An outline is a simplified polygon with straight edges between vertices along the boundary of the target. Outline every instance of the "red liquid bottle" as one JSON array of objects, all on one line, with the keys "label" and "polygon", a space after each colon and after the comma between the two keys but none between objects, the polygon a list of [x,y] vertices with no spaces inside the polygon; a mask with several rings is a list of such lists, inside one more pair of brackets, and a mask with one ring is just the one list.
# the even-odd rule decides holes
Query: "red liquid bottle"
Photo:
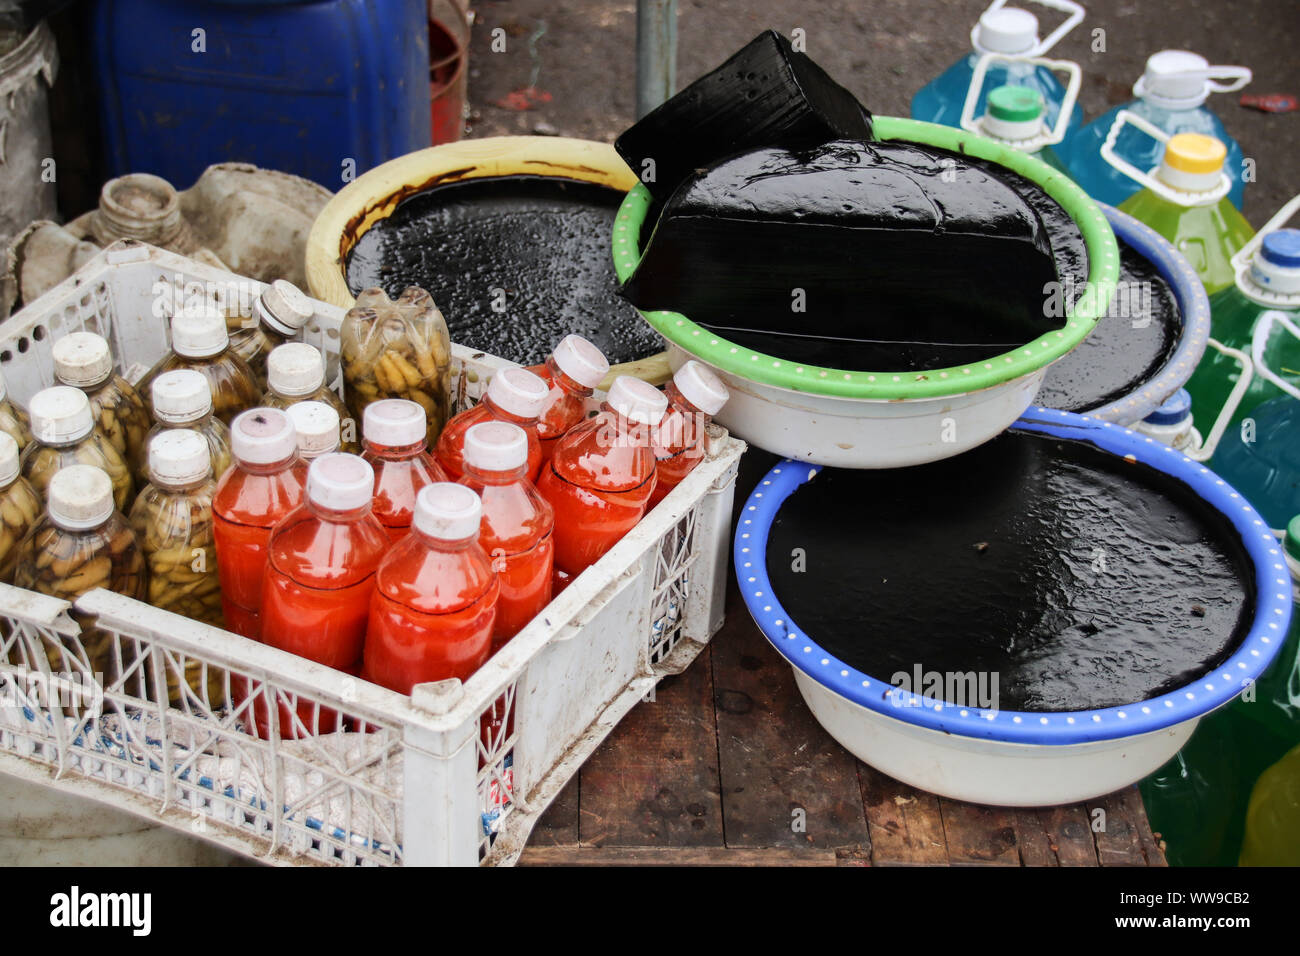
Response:
[{"label": "red liquid bottle", "polygon": [[395,544],[409,533],[419,490],[429,485],[448,480],[443,470],[426,448],[427,419],[423,410],[416,402],[402,399],[383,399],[367,405],[363,413],[364,459],[374,468],[375,478],[373,512]]},{"label": "red liquid bottle", "polygon": [[478,543],[482,501],[466,486],[439,482],[422,489],[418,495],[411,533],[392,549],[380,567],[370,607],[363,674],[366,679],[407,695],[416,684],[455,678],[465,681],[490,657],[499,585],[487,554]]},{"label": "red liquid bottle", "polygon": [[435,456],[451,481],[458,481],[464,472],[464,435],[473,425],[492,420],[504,421],[522,427],[528,436],[527,478],[535,482],[542,463],[540,441],[538,434],[538,419],[547,396],[547,385],[537,376],[524,368],[512,367],[498,371],[489,384],[487,393],[478,405],[458,414],[449,420],[438,439]]},{"label": "red liquid bottle", "polygon": [[[274,527],[268,550],[268,575],[261,606],[264,643],[350,674],[360,674],[370,605],[378,566],[392,546],[386,533],[370,510],[374,479],[372,467],[356,455],[333,453],[316,458],[309,467],[306,500]],[[334,711],[301,701],[297,708],[298,726],[285,703],[279,704],[281,737],[309,736],[341,729],[342,719]]]},{"label": "red liquid bottle", "polygon": [[552,599],[553,544],[554,512],[526,475],[528,442],[521,428],[504,422],[486,422],[474,426],[465,434],[465,473],[459,482],[475,491],[483,501],[479,543],[490,557],[500,585],[492,649],[494,653],[536,616]]},{"label": "red liquid bottle", "polygon": [[574,578],[613,547],[644,515],[655,484],[654,433],[667,408],[667,399],[657,388],[629,376],[621,376],[614,381],[597,416],[574,428],[560,440],[537,488],[555,511],[555,561],[558,585],[568,584],[563,575]]},{"label": "red liquid bottle", "polygon": [[548,384],[548,395],[539,420],[538,429],[541,445],[543,466],[550,461],[556,441],[586,418],[586,401],[608,373],[609,363],[597,347],[580,335],[568,334],[555,348],[544,364],[528,368]]},{"label": "red liquid bottle", "polygon": [[718,377],[708,368],[695,360],[690,360],[680,367],[664,390],[669,406],[659,428],[655,447],[657,482],[648,507],[653,508],[697,466],[706,453],[706,426],[729,399],[729,392]]},{"label": "red liquid bottle", "polygon": [[295,429],[285,412],[271,409],[256,409],[240,414],[231,425],[231,441],[234,464],[220,477],[213,502],[214,531],[224,619],[228,628],[250,639],[260,640],[259,612],[267,565],[266,550],[273,526],[301,503],[306,487],[307,467],[298,457]]}]

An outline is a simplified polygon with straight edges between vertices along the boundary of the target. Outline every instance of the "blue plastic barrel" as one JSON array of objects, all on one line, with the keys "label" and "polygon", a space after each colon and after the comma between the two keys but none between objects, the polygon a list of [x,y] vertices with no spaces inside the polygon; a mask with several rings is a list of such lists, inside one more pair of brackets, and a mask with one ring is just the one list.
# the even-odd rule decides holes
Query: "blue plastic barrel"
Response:
[{"label": "blue plastic barrel", "polygon": [[325,0],[321,2],[257,4],[163,0],[101,0],[93,7],[94,65],[109,176],[149,171],[185,189],[213,162],[242,161],[303,176],[334,191],[372,166],[431,144],[427,6],[423,0]]}]

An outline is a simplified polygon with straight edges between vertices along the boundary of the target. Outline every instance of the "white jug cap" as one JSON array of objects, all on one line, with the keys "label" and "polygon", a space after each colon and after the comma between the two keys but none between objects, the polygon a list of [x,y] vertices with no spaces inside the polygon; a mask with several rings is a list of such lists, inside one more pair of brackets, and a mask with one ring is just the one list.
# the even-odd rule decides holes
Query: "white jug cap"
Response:
[{"label": "white jug cap", "polygon": [[271,391],[290,397],[295,397],[315,393],[324,385],[325,365],[320,352],[314,346],[303,343],[287,343],[272,349],[267,360],[268,385]]},{"label": "white jug cap", "polygon": [[488,386],[487,397],[499,408],[519,418],[528,419],[538,418],[544,409],[549,392],[548,386],[538,375],[520,367],[510,367],[497,372]]},{"label": "white jug cap", "polygon": [[478,495],[466,486],[448,482],[437,482],[426,486],[418,492],[413,515],[413,527],[425,534],[438,540],[457,541],[478,536],[483,505]]},{"label": "white jug cap", "polygon": [[997,9],[987,10],[980,16],[974,37],[978,51],[1009,55],[1030,53],[1038,43],[1038,20],[1034,14],[1026,10],[1013,7],[1002,7]]},{"label": "white jug cap", "polygon": [[264,288],[257,302],[261,321],[285,335],[293,335],[310,321],[314,313],[311,301],[298,287],[284,279],[277,279]]},{"label": "white jug cap", "polygon": [[95,333],[82,331],[66,335],[53,345],[52,354],[55,377],[63,384],[84,388],[97,385],[109,377],[113,370],[113,360],[107,340]]},{"label": "white jug cap", "polygon": [[149,441],[148,458],[150,478],[157,482],[178,484],[196,481],[211,473],[211,451],[207,440],[197,431],[190,429],[170,429],[158,433]]},{"label": "white jug cap", "polygon": [[171,325],[173,351],[182,357],[201,358],[218,354],[227,348],[229,339],[225,316],[218,308],[210,304],[204,307],[182,310],[173,317]]},{"label": "white jug cap", "polygon": [[683,396],[693,405],[708,415],[713,416],[723,407],[729,398],[729,392],[718,376],[706,366],[695,360],[688,360],[673,376],[674,383]]},{"label": "white jug cap", "polygon": [[58,444],[78,440],[89,434],[94,426],[94,418],[88,397],[80,389],[62,385],[42,389],[34,395],[29,406],[31,430],[35,439],[45,444]]},{"label": "white jug cap", "polygon": [[297,433],[297,446],[302,457],[310,459],[337,450],[340,444],[340,415],[330,404],[317,401],[306,401],[293,404],[287,411]]},{"label": "white jug cap", "polygon": [[115,509],[112,481],[102,469],[88,465],[71,465],[58,470],[51,479],[47,492],[48,515],[55,524],[69,530],[87,530],[101,525],[111,517]]},{"label": "white jug cap", "polygon": [[241,413],[231,422],[231,448],[233,456],[240,462],[257,465],[267,465],[283,461],[295,455],[297,447],[296,431],[287,414],[281,410],[262,407]]},{"label": "white jug cap", "polygon": [[667,397],[654,386],[632,376],[624,375],[615,379],[608,392],[606,400],[615,411],[632,421],[653,426],[658,424],[667,408]]},{"label": "white jug cap", "polygon": [[1143,74],[1132,88],[1135,95],[1165,109],[1182,110],[1195,109],[1203,104],[1211,92],[1230,92],[1241,88],[1252,79],[1251,71],[1244,67],[1210,65],[1205,57],[1190,51],[1169,49],[1156,52],[1147,59]]},{"label": "white jug cap", "polygon": [[322,455],[312,461],[309,467],[307,485],[307,496],[312,503],[324,509],[335,511],[353,511],[369,504],[372,500],[374,492],[374,473],[371,465],[359,456],[337,452]]},{"label": "white jug cap", "polygon": [[413,401],[401,399],[383,399],[367,405],[363,413],[363,438],[367,442],[386,447],[403,447],[425,442],[428,424],[422,407]]},{"label": "white jug cap", "polygon": [[16,440],[6,432],[0,432],[0,487],[6,487],[18,476],[20,468],[20,457]]},{"label": "white jug cap", "polygon": [[591,342],[577,334],[568,334],[555,347],[552,354],[557,366],[563,374],[586,388],[596,388],[608,373],[610,365],[603,353]]},{"label": "white jug cap", "polygon": [[205,375],[194,369],[178,369],[161,374],[152,382],[151,395],[154,416],[158,421],[173,424],[184,424],[198,419],[211,412],[213,404],[210,385]]},{"label": "white jug cap", "polygon": [[490,421],[476,424],[466,431],[464,438],[464,462],[475,469],[490,472],[501,472],[514,471],[527,463],[528,447],[527,435],[522,428],[512,423],[499,421]]}]

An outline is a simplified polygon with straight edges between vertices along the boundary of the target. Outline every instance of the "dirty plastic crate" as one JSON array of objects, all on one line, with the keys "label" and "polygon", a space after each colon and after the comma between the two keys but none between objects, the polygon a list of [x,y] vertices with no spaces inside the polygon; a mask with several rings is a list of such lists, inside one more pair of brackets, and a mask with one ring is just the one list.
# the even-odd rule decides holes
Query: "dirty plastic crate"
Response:
[{"label": "dirty plastic crate", "polygon": [[[110,637],[122,675],[108,684],[90,677],[85,659],[65,674],[50,674],[45,643],[79,634],[68,603],[0,584],[0,771],[93,798],[270,863],[347,865],[512,864],[537,818],[613,726],[663,678],[687,667],[722,623],[728,536],[737,463],[745,445],[711,425],[708,456],[658,507],[465,683],[454,680],[419,686],[410,697],[102,589],[76,602]],[[85,328],[107,336],[121,367],[136,372],[153,365],[166,350],[166,320],[178,292],[216,294],[233,313],[246,314],[262,285],[136,242],[122,241],[0,327],[0,362],[11,394],[23,403],[52,381],[50,345],[64,334]],[[299,740],[261,739],[246,732],[244,718],[259,699],[340,711],[368,733],[334,732]],[[170,706],[164,676],[195,660],[253,680],[255,693],[236,710],[212,711],[194,696]],[[453,345],[455,405],[473,405],[493,373],[511,363]],[[340,309],[319,302],[304,337],[337,361]],[[490,740],[480,734],[480,715],[503,705],[510,716]]]}]

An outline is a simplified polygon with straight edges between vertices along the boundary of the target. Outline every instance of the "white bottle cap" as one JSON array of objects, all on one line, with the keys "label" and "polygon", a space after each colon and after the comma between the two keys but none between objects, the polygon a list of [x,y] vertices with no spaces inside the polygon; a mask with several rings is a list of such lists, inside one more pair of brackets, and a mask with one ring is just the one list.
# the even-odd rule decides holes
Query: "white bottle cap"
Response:
[{"label": "white bottle cap", "polygon": [[482,504],[479,496],[466,486],[448,482],[437,482],[426,486],[418,492],[413,515],[413,526],[422,533],[439,540],[448,541],[459,541],[478,536],[482,511]]},{"label": "white bottle cap", "polygon": [[178,369],[161,374],[152,382],[151,395],[154,416],[158,421],[170,424],[184,424],[197,420],[210,413],[213,405],[210,384],[202,373],[193,369]]},{"label": "white bottle cap", "polygon": [[1029,53],[1038,43],[1038,21],[1033,13],[1019,8],[1002,7],[994,10],[987,10],[980,16],[974,38],[977,51],[983,53],[997,53],[1009,55]]},{"label": "white bottle cap", "polygon": [[295,455],[297,447],[296,431],[287,414],[281,410],[268,408],[257,408],[242,413],[233,420],[231,426],[231,448],[233,456],[240,462],[255,465],[267,465],[283,461]]},{"label": "white bottle cap", "polygon": [[428,424],[422,407],[413,401],[400,399],[383,399],[367,405],[363,413],[363,438],[367,442],[386,447],[403,447],[425,442]]},{"label": "white bottle cap", "polygon": [[673,376],[674,383],[685,399],[709,416],[716,415],[729,399],[729,392],[717,375],[697,360],[688,360]]},{"label": "white bottle cap", "polygon": [[173,351],[182,357],[201,358],[218,354],[227,348],[229,340],[225,316],[214,304],[199,308],[182,310],[173,317],[171,325]]},{"label": "white bottle cap", "polygon": [[150,441],[148,451],[150,479],[158,483],[181,484],[193,482],[211,474],[211,454],[208,442],[198,431],[187,429],[169,429],[154,436]]},{"label": "white bottle cap", "polygon": [[502,472],[513,471],[523,467],[527,463],[528,445],[527,436],[523,429],[513,423],[498,421],[478,423],[467,430],[464,437],[464,462],[475,469],[490,472]]},{"label": "white bottle cap", "polygon": [[337,450],[340,444],[340,417],[337,411],[327,403],[316,401],[306,401],[292,405],[287,411],[296,431],[299,454],[305,459],[311,459]]},{"label": "white bottle cap", "polygon": [[315,312],[310,299],[293,284],[283,279],[277,279],[264,288],[256,304],[260,320],[283,335],[293,335],[310,321]]},{"label": "white bottle cap", "polygon": [[1248,68],[1232,66],[1211,66],[1203,56],[1190,51],[1180,50],[1163,50],[1149,56],[1142,75],[1132,88],[1135,95],[1160,108],[1177,111],[1196,109],[1204,103],[1211,92],[1231,92],[1251,82],[1252,74]]},{"label": "white bottle cap", "polygon": [[88,465],[71,465],[58,470],[51,479],[47,492],[47,507],[50,518],[56,525],[69,530],[87,530],[101,525],[111,517],[115,509],[112,482],[104,470]]},{"label": "white bottle cap", "polygon": [[268,384],[270,390],[286,397],[296,397],[316,393],[324,385],[325,367],[321,353],[312,345],[301,343],[289,343],[278,346],[271,351],[267,360]]},{"label": "white bottle cap", "polygon": [[371,465],[358,456],[344,453],[331,453],[320,456],[311,462],[308,473],[307,494],[310,501],[317,506],[332,511],[353,511],[371,503],[374,492],[374,473]]},{"label": "white bottle cap", "polygon": [[36,440],[44,444],[61,444],[81,439],[90,433],[94,426],[94,419],[89,400],[84,392],[77,388],[61,385],[44,389],[34,395],[29,406],[31,429]]},{"label": "white bottle cap", "polygon": [[577,334],[569,334],[564,337],[553,351],[553,358],[561,372],[586,388],[596,388],[609,372],[609,362],[600,350],[588,340]]},{"label": "white bottle cap", "polygon": [[499,371],[488,385],[487,396],[497,407],[517,417],[525,419],[537,419],[544,409],[549,390],[545,382],[534,373],[520,367],[511,367]]},{"label": "white bottle cap", "polygon": [[7,487],[18,476],[20,468],[19,453],[17,443],[13,437],[7,433],[0,431],[0,487]]},{"label": "white bottle cap", "polygon": [[55,343],[52,349],[52,354],[55,377],[63,384],[84,388],[98,385],[109,377],[113,370],[113,361],[108,343],[104,338],[94,333],[85,331],[68,334]]},{"label": "white bottle cap", "polygon": [[654,426],[660,422],[668,405],[666,396],[654,386],[632,376],[624,375],[615,379],[608,392],[606,400],[613,409],[631,421]]}]

